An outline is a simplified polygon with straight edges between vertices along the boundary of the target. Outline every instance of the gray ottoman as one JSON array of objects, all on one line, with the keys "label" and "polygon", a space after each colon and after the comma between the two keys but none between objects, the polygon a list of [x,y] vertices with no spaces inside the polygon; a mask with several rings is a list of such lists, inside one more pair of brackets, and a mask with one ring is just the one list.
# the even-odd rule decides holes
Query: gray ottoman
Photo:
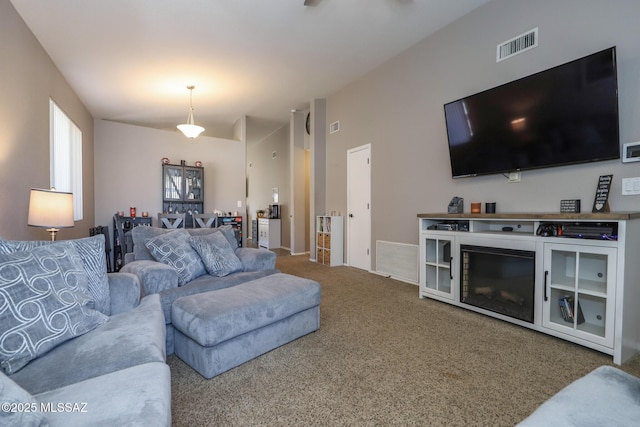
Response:
[{"label": "gray ottoman", "polygon": [[318,329],[320,320],[319,307],[321,296],[320,285],[314,281],[286,274],[278,273],[228,288],[182,297],[172,303],[171,318],[175,331],[175,354],[206,378],[211,378],[271,350]]}]

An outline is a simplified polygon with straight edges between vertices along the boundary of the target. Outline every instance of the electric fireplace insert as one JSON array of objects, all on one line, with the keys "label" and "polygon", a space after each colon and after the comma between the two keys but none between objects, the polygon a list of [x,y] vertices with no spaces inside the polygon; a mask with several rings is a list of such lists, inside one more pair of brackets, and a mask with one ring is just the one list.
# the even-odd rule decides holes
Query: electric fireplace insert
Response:
[{"label": "electric fireplace insert", "polygon": [[460,245],[461,265],[460,296],[461,302],[527,322],[533,323],[534,319],[535,265],[535,252],[531,251],[466,245]]}]

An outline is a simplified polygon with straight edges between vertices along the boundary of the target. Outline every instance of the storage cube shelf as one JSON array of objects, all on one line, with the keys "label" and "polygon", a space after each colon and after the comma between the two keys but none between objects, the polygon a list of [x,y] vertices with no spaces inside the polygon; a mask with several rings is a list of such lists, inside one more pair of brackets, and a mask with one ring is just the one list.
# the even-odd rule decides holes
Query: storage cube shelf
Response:
[{"label": "storage cube shelf", "polygon": [[339,216],[318,216],[316,222],[316,259],[318,263],[329,266],[343,265],[343,217]]}]

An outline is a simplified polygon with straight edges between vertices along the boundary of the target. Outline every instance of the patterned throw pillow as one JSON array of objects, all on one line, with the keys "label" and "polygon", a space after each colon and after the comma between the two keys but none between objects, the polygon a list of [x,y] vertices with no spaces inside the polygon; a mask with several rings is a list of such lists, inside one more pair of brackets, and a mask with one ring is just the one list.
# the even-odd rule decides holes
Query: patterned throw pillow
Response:
[{"label": "patterned throw pillow", "polygon": [[81,290],[87,288],[87,277],[79,254],[70,242],[61,242],[55,245],[47,245],[30,250],[0,255],[0,365],[7,374],[12,374],[34,359],[66,341],[89,331],[106,322],[108,317],[88,307],[91,301]]},{"label": "patterned throw pillow", "polygon": [[191,246],[189,242],[190,235],[185,229],[177,229],[165,234],[162,234],[147,241],[145,245],[151,253],[155,260],[170,266],[177,272],[179,285],[181,286],[200,276],[206,274],[205,268],[197,252]]},{"label": "patterned throw pillow", "polygon": [[159,236],[175,231],[174,229],[164,229],[157,227],[134,227],[131,231],[133,246],[134,259],[137,261],[142,260],[147,260],[156,261],[146,246],[146,242]]},{"label": "patterned throw pillow", "polygon": [[88,277],[88,291],[87,295],[92,297],[95,302],[95,309],[104,314],[110,315],[110,293],[107,272],[105,246],[105,238],[103,233],[95,236],[66,241],[10,241],[0,240],[0,254],[6,254],[18,251],[27,251],[37,247],[49,244],[57,245],[61,243],[70,242],[81,255],[83,267]]},{"label": "patterned throw pillow", "polygon": [[222,232],[216,232],[211,234],[203,236],[193,236],[189,239],[193,248],[197,251],[205,266],[208,273],[214,276],[221,277],[244,269],[240,260],[235,254],[233,249]]},{"label": "patterned throw pillow", "polygon": [[238,246],[238,241],[236,237],[235,232],[232,226],[230,225],[224,225],[217,228],[222,233],[229,243],[232,249],[234,250],[239,247]]}]

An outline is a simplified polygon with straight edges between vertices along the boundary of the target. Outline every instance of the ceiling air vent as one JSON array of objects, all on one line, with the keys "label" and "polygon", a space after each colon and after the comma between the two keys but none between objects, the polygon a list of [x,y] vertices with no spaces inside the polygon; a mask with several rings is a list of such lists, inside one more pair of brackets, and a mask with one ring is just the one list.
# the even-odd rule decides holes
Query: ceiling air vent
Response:
[{"label": "ceiling air vent", "polygon": [[334,121],[336,122],[331,123],[329,128],[330,134],[332,134],[339,131],[340,129],[340,125],[339,121]]},{"label": "ceiling air vent", "polygon": [[500,44],[497,47],[497,62],[498,62],[530,49],[538,46],[538,28],[534,28],[534,29]]}]

